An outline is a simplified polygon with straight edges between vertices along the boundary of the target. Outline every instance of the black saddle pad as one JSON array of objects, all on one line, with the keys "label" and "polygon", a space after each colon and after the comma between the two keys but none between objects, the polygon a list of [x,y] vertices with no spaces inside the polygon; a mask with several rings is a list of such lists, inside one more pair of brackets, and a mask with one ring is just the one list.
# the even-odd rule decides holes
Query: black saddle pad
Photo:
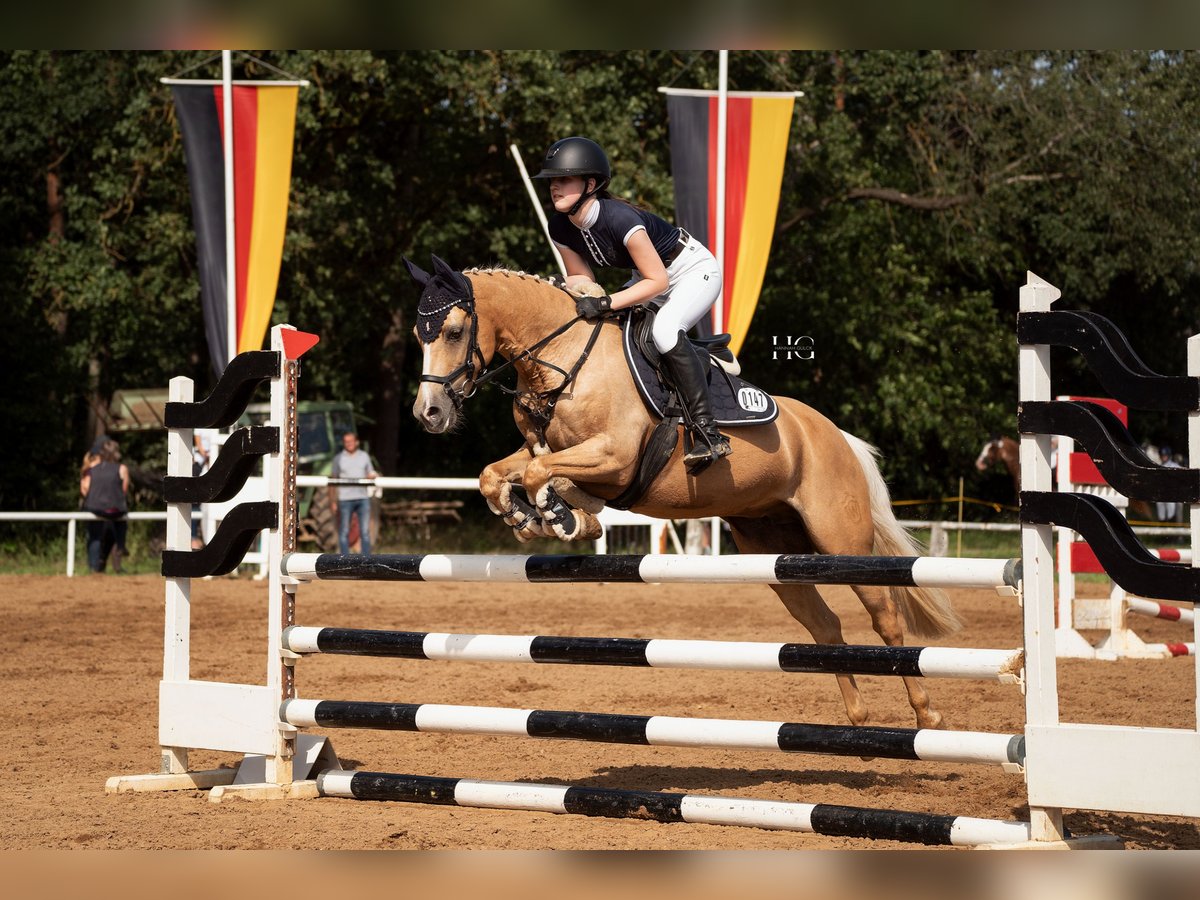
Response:
[{"label": "black saddle pad", "polygon": [[[732,427],[767,424],[775,420],[778,414],[778,408],[773,397],[738,376],[731,375],[710,358],[710,366],[708,375],[712,412],[718,424],[723,427]],[[635,312],[623,317],[622,326],[624,353],[634,381],[648,409],[661,419],[668,405],[669,391],[640,345],[639,334],[648,327],[652,315],[642,314],[645,308],[635,307]]]}]

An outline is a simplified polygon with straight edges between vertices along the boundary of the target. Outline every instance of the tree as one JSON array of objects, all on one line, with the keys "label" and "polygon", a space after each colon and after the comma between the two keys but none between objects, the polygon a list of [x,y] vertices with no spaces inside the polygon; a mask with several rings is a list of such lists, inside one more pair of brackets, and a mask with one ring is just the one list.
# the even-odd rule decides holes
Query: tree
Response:
[{"label": "tree", "polygon": [[[991,430],[1015,430],[1015,290],[1029,268],[1064,289],[1065,304],[1112,316],[1163,371],[1181,373],[1183,337],[1196,331],[1198,208],[1190,190],[1197,159],[1197,54],[1138,52],[746,52],[732,53],[731,88],[799,90],[774,245],[758,311],[742,355],[744,371],[764,388],[801,397],[881,448],[897,494],[936,496],[955,484]],[[432,252],[461,267],[496,264],[545,273],[554,266],[507,149],[517,142],[532,167],[551,141],[571,133],[594,136],[610,151],[616,193],[668,215],[672,207],[666,111],[658,85],[716,87],[716,54],[657,51],[459,51],[381,52],[294,51],[255,54],[312,82],[300,95],[288,230],[274,318],[323,335],[322,344],[305,360],[306,397],[354,400],[369,420],[364,430],[387,472],[470,475],[516,442],[506,398],[484,394],[471,401],[469,429],[457,440],[425,436],[406,412],[421,360],[411,329],[417,294],[402,266],[406,255],[427,267]],[[197,53],[15,52],[0,53],[0,156],[8,176],[0,185],[0,266],[12,310],[0,342],[6,373],[0,404],[10,436],[0,468],[0,506],[54,508],[73,502],[73,471],[90,439],[88,413],[119,387],[163,385],[177,373],[196,377],[200,393],[209,387],[184,160],[169,93],[157,80],[204,59]],[[1181,445],[1180,425],[1164,416],[1134,419],[1136,435]],[[772,360],[774,337],[811,335],[814,360]],[[1058,366],[1066,392],[1097,391],[1073,356]],[[254,62],[241,61],[245,76],[266,76]],[[162,443],[143,449],[161,465]]]}]

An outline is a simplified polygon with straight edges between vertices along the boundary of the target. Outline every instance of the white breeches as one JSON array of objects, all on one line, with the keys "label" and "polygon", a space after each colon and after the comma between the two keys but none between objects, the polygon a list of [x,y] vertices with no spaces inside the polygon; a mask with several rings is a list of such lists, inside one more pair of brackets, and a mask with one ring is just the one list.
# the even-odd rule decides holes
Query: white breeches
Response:
[{"label": "white breeches", "polygon": [[[669,285],[666,291],[649,302],[658,307],[651,338],[659,352],[668,352],[676,345],[680,332],[685,332],[708,313],[721,291],[722,277],[717,261],[710,251],[693,238],[667,269]],[[635,275],[635,281],[641,277]]]}]

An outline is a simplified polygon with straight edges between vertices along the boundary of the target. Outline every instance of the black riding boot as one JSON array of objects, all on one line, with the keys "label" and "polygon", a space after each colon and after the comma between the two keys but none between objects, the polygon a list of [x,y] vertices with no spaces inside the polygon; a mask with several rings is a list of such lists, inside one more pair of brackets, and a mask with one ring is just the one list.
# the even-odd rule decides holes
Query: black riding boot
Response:
[{"label": "black riding boot", "polygon": [[730,454],[732,450],[727,437],[720,433],[712,417],[706,374],[707,362],[700,357],[686,336],[681,334],[674,348],[662,355],[662,359],[679,393],[682,402],[689,412],[694,439],[692,449],[685,454],[684,461],[689,468],[706,465]]}]

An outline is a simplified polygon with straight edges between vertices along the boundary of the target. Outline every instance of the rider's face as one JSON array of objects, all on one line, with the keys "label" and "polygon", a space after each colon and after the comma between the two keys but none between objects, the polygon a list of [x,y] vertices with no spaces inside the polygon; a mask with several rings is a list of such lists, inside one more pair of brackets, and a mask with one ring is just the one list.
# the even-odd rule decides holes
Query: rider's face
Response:
[{"label": "rider's face", "polygon": [[567,213],[585,191],[585,179],[580,176],[564,176],[550,179],[550,192],[553,205],[558,212]]}]

